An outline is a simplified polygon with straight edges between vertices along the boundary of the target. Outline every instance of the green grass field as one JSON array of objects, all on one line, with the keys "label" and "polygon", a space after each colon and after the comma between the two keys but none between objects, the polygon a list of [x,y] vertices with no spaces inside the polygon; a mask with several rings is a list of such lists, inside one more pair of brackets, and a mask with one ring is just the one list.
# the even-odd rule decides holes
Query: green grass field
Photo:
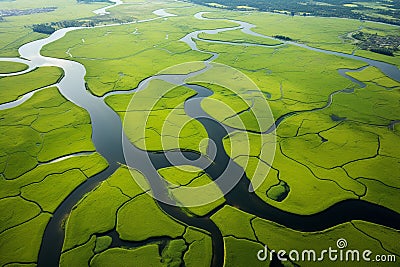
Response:
[{"label": "green grass field", "polygon": [[163,168],[158,171],[163,178],[168,182],[168,187],[169,191],[172,196],[182,208],[187,210],[191,214],[199,216],[204,216],[223,204],[224,200],[223,194],[219,188],[204,171],[192,166],[176,166],[174,167]]},{"label": "green grass field", "polygon": [[3,74],[17,72],[22,71],[28,68],[27,67],[25,64],[21,63],[12,62],[0,61],[0,74]]},{"label": "green grass field", "polygon": [[54,162],[52,160],[66,155],[84,151],[95,151],[91,139],[90,120],[87,113],[62,97],[56,88],[48,88],[36,93],[31,98],[21,105],[11,109],[0,111],[0,125],[2,138],[0,167],[1,171],[0,180],[0,199],[1,213],[0,218],[1,232],[0,251],[3,256],[1,260],[1,265],[21,261],[34,264],[37,259],[44,229],[54,211],[72,191],[89,178],[103,170],[107,167],[107,162],[98,154],[94,152],[87,155],[77,156]]},{"label": "green grass field", "polygon": [[[258,87],[262,92],[269,95],[268,102],[275,119],[289,111],[306,110],[321,107],[327,102],[329,94],[335,91],[347,88],[353,88],[357,86],[338,74],[337,69],[347,67],[351,69],[355,69],[364,66],[364,63],[311,51],[301,48],[289,46],[278,48],[280,49],[253,47],[240,47],[217,44],[208,44],[204,42],[198,42],[201,49],[220,53],[216,62],[231,66],[242,72],[250,78]],[[304,76],[304,72],[309,73]]]},{"label": "green grass field", "polygon": [[[149,188],[142,188],[136,181],[143,181],[144,177],[135,170],[130,170],[123,165],[113,175],[84,197],[74,208],[66,223],[66,238],[64,244],[61,265],[66,266],[90,261],[91,266],[102,266],[113,263],[126,264],[128,260],[140,264],[144,263],[153,266],[158,266],[164,264],[179,264],[184,261],[187,266],[197,266],[196,263],[201,262],[207,266],[211,259],[211,241],[207,233],[181,223],[165,214],[147,192]],[[144,241],[144,244],[136,248],[109,248],[110,241],[104,241],[105,233],[113,229],[117,231],[120,239],[133,242]],[[158,253],[161,243],[167,240],[167,245],[162,251],[161,255]],[[196,247],[196,251],[192,253],[191,246]],[[100,247],[97,251],[93,249]]]},{"label": "green grass field", "polygon": [[[192,50],[179,40],[193,30],[200,29],[215,28],[235,25],[224,21],[218,22],[198,21],[189,14],[146,22],[119,26],[110,28],[86,29],[68,33],[66,37],[45,47],[43,51],[45,55],[75,60],[85,65],[87,71],[86,78],[90,90],[96,95],[101,95],[114,90],[127,90],[135,88],[141,80],[166,68],[181,63],[208,59],[209,55]],[[158,5],[149,4],[134,6],[140,12],[146,14],[150,13],[148,9],[158,9]],[[177,2],[170,5],[172,14],[185,4]],[[151,15],[152,19],[157,16]]]},{"label": "green grass field", "polygon": [[[398,236],[400,233],[396,230],[360,221],[353,221],[330,228],[320,232],[305,233],[292,230],[272,222],[262,219],[256,217],[229,206],[225,207],[212,216],[212,220],[222,229],[226,251],[226,259],[225,264],[235,264],[239,262],[243,264],[248,264],[249,260],[253,259],[252,265],[257,266],[264,266],[269,263],[257,261],[256,254],[259,250],[263,249],[263,245],[267,245],[268,249],[268,255],[272,249],[276,252],[281,249],[286,251],[287,255],[292,250],[297,250],[299,253],[299,260],[295,261],[296,264],[302,264],[302,251],[307,250],[314,250],[318,258],[322,250],[330,247],[336,249],[336,241],[341,238],[345,237],[348,245],[347,250],[352,249],[356,249],[360,251],[367,249],[373,250],[375,254],[383,254],[394,253],[399,249],[398,244],[394,244],[391,240],[394,236]],[[343,262],[331,262],[326,254],[322,262],[330,266],[343,266]],[[321,262],[306,261],[308,266],[320,266]],[[353,261],[351,266],[365,266],[365,263]],[[286,266],[296,266],[289,262],[285,262]],[[390,266],[396,266],[396,263],[386,263]],[[295,258],[295,253],[291,255]]]},{"label": "green grass field", "polygon": [[128,137],[134,145],[141,149],[152,151],[171,150],[178,149],[196,151],[200,153],[205,153],[206,147],[199,147],[201,140],[207,138],[207,134],[202,125],[185,114],[184,109],[184,101],[188,98],[195,95],[196,92],[186,87],[177,87],[161,80],[153,80],[148,85],[146,89],[132,94],[120,95],[113,95],[106,98],[106,103],[114,110],[118,112],[123,122],[123,128]]},{"label": "green grass field", "polygon": [[363,50],[357,50],[354,41],[348,35],[361,29],[362,32],[383,35],[392,35],[399,36],[398,26],[370,22],[361,22],[357,20],[334,18],[291,16],[277,14],[256,12],[241,12],[225,11],[206,14],[205,17],[212,18],[229,18],[248,22],[257,25],[252,31],[269,36],[273,36],[277,35],[286,36],[297,42],[304,43],[312,47],[341,52],[350,54],[356,50],[356,55],[390,63],[399,66],[400,64],[400,56],[398,52],[395,53],[395,57],[387,56]]},{"label": "green grass field", "polygon": [[[45,13],[4,17],[0,22],[0,57],[17,57],[20,45],[47,36],[32,31],[32,24],[71,20],[137,21],[129,24],[74,30],[59,40],[44,47],[41,53],[46,56],[76,61],[85,66],[87,90],[96,97],[104,97],[104,102],[119,115],[125,133],[133,145],[150,153],[188,151],[207,157],[208,141],[214,129],[207,131],[200,122],[188,116],[185,111],[185,101],[197,94],[194,90],[154,78],[142,91],[115,93],[135,89],[141,81],[155,74],[186,74],[202,69],[212,53],[218,54],[210,69],[185,81],[190,84],[202,85],[214,93],[201,101],[201,108],[218,122],[235,129],[222,139],[225,151],[245,172],[258,197],[267,204],[284,211],[302,215],[318,213],[341,201],[359,199],[400,213],[399,189],[400,135],[399,121],[400,83],[388,77],[378,69],[363,62],[322,53],[265,38],[246,35],[238,29],[217,34],[200,34],[196,44],[201,51],[194,51],[179,39],[194,31],[238,26],[227,19],[240,20],[255,24],[254,31],[268,36],[281,35],[312,47],[358,55],[400,66],[400,54],[396,51],[393,57],[358,49],[351,34],[358,31],[383,36],[399,36],[398,27],[364,21],[333,18],[290,16],[252,11],[240,12],[195,5],[188,2],[130,0],[117,7],[109,9],[109,15],[96,16],[92,11],[111,3],[79,3],[74,0],[0,1],[0,9],[23,9],[54,6],[57,10]],[[29,99],[13,108],[0,110],[0,266],[37,266],[44,231],[55,212],[74,190],[107,168],[108,163],[97,151],[92,140],[93,130],[88,112],[64,98],[56,86],[63,76],[62,70],[55,67],[41,67],[23,75],[0,78],[0,104],[11,102],[30,92],[35,91]],[[114,173],[89,189],[64,218],[59,230],[64,235],[59,266],[211,266],[213,257],[213,234],[183,222],[166,213],[155,199],[146,177],[140,171],[121,164]],[[213,222],[222,234],[224,266],[268,266],[272,260],[259,261],[256,254],[267,245],[269,250],[296,250],[336,248],[336,241],[344,237],[348,243],[347,249],[370,250],[375,254],[400,255],[399,230],[355,219],[318,232],[303,232],[291,229],[242,211],[240,206],[230,206],[218,186],[204,170],[190,165],[169,166],[156,170],[164,180],[167,192],[190,221],[199,218]],[[25,70],[27,65],[0,61],[0,74]],[[283,266],[316,266],[322,263],[298,260],[283,262]],[[342,68],[355,70],[346,74],[366,84],[363,88],[337,73]],[[162,8],[176,16],[157,19],[153,11]],[[198,20],[193,16],[199,11],[208,11],[204,16],[216,20]],[[281,116],[285,116],[275,131],[265,133]],[[332,263],[325,258],[322,264],[329,266],[342,266],[343,262]],[[235,42],[236,45],[211,43],[206,40]],[[239,45],[241,43],[264,44],[271,47]],[[365,262],[353,262],[352,266],[365,266]],[[386,266],[398,266],[397,262],[390,262]],[[381,8],[385,6],[374,5],[370,8]]]},{"label": "green grass field", "polygon": [[30,28],[33,24],[46,23],[57,21],[91,17],[95,15],[92,11],[106,5],[105,3],[94,3],[90,4],[78,3],[74,0],[61,0],[56,2],[49,0],[39,0],[34,2],[27,0],[15,0],[17,1],[1,2],[1,9],[24,9],[44,7],[56,7],[57,9],[52,12],[31,14],[27,16],[12,16],[4,18],[0,25],[0,30],[2,38],[0,38],[0,55],[2,56],[11,57],[18,56],[18,48],[25,43],[46,37],[46,35],[34,32]]},{"label": "green grass field", "polygon": [[55,67],[43,67],[37,69],[33,71],[22,75],[16,76],[4,77],[0,78],[0,87],[3,89],[0,91],[1,103],[4,103],[16,100],[21,96],[36,89],[42,88],[51,85],[55,84],[61,78],[62,74],[62,70]]},{"label": "green grass field", "polygon": [[270,45],[272,46],[281,44],[281,42],[274,40],[269,39],[250,35],[244,34],[246,33],[241,32],[241,30],[235,30],[233,31],[229,31],[216,34],[207,34],[203,33],[199,34],[199,38],[204,39],[211,40],[215,40],[228,42],[239,43],[250,43],[257,44]]}]

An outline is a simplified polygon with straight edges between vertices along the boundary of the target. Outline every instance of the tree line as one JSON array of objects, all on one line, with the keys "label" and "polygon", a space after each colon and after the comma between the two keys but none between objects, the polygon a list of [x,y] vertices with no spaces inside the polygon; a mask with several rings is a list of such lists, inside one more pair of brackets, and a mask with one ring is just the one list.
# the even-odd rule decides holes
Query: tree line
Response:
[{"label": "tree line", "polygon": [[[320,0],[317,5],[312,1],[286,0],[282,1],[274,0],[213,0],[212,2],[225,6],[230,9],[237,9],[238,6],[249,6],[257,9],[260,11],[273,12],[285,10],[288,15],[301,15],[305,16],[310,15],[328,17],[338,17],[355,19],[368,20],[386,23],[400,25],[400,1],[393,1],[386,4],[390,4],[390,8],[384,9],[372,9],[362,5],[344,6],[349,3],[349,0],[334,0],[328,1]],[[209,0],[189,0],[192,2],[203,5],[208,5]],[[364,11],[372,11],[381,15],[381,17],[370,15],[369,12]],[[376,1],[370,0],[364,0],[363,2],[376,4]]]}]

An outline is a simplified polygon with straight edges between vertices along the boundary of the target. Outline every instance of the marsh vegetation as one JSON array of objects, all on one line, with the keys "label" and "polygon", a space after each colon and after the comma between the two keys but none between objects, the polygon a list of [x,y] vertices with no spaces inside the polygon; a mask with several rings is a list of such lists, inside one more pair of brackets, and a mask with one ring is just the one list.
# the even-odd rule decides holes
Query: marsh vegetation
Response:
[{"label": "marsh vegetation", "polygon": [[[257,261],[256,253],[267,245],[271,249],[319,249],[334,246],[337,239],[345,237],[352,248],[373,250],[375,254],[400,254],[399,239],[399,179],[400,139],[399,124],[400,78],[399,74],[400,56],[396,46],[400,34],[396,26],[350,19],[312,17],[307,15],[329,15],[326,5],[303,5],[305,9],[295,9],[292,0],[286,3],[290,16],[260,12],[233,1],[217,1],[218,5],[248,10],[244,12],[200,6],[186,2],[166,1],[131,1],[107,10],[108,14],[100,16],[90,12],[111,3],[78,3],[74,0],[59,0],[53,12],[6,17],[0,24],[0,56],[17,57],[20,45],[43,38],[64,27],[79,26],[56,41],[46,43],[40,53],[48,58],[32,55],[28,60],[44,63],[23,74],[0,78],[0,265],[11,265],[18,262],[30,265],[95,266],[139,264],[145,266],[263,266],[273,263]],[[361,8],[339,15],[354,18],[360,11],[366,19],[377,14],[388,16],[399,9],[395,3],[378,6],[366,0]],[[225,196],[215,173],[223,172],[228,162],[244,172],[235,188]],[[26,10],[48,6],[51,1],[16,0],[12,2],[0,1],[0,9]],[[168,162],[166,156],[178,152],[210,162],[208,168]],[[250,89],[237,75],[224,85],[216,83],[222,77],[229,77],[217,63],[227,65],[250,78]],[[0,59],[0,74],[26,71],[29,66]],[[170,207],[157,198],[158,189],[149,173],[160,178],[164,196],[178,205]],[[395,71],[391,74],[360,59],[357,55],[391,64]],[[369,43],[380,43],[390,41],[392,55],[374,53]],[[201,111],[216,124],[187,115],[194,110]],[[238,27],[238,21],[254,24],[252,35]],[[161,8],[174,15],[160,16],[152,12]],[[122,157],[125,150],[134,154],[131,163]],[[189,43],[181,40],[194,32],[199,34]],[[184,84],[169,82],[161,77],[183,79]],[[214,146],[220,149],[214,158],[209,155]],[[49,28],[33,32],[32,25]],[[155,169],[152,173],[144,166],[150,162]],[[287,261],[288,267],[303,263],[297,261]],[[201,88],[209,93],[203,95],[192,88]],[[396,16],[384,19],[396,24]],[[359,204],[366,210],[351,210]],[[190,66],[178,64],[196,60]],[[268,103],[269,115],[262,103]],[[196,98],[198,106],[190,108]],[[380,215],[371,214],[370,210],[378,211]],[[238,86],[236,91],[226,85]],[[206,204],[193,205],[197,200]],[[208,30],[220,29],[216,34]]]}]

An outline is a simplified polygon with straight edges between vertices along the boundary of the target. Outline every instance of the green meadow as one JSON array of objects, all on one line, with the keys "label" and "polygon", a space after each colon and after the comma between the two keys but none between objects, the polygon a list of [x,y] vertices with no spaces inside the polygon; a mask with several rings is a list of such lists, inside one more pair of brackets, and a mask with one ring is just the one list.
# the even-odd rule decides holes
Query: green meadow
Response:
[{"label": "green meadow", "polygon": [[26,69],[27,69],[27,67],[26,65],[22,63],[10,62],[0,61],[0,74],[3,74],[17,72],[22,71]]},{"label": "green meadow", "polygon": [[[223,204],[224,200],[223,194],[219,188],[204,171],[192,166],[177,166],[173,167],[163,168],[159,170],[160,175],[167,181],[169,191],[175,201],[185,210],[190,214],[200,216],[204,216]],[[209,203],[204,205],[203,203]]]},{"label": "green meadow", "polygon": [[[241,12],[195,5],[188,2],[127,0],[124,4],[108,10],[110,14],[98,17],[92,11],[110,4],[106,2],[83,3],[72,0],[0,1],[0,10],[55,7],[55,11],[17,16],[5,16],[0,22],[0,57],[17,57],[20,45],[48,36],[31,30],[33,24],[67,21],[132,21],[127,24],[84,28],[69,32],[62,38],[45,46],[40,53],[45,56],[75,61],[84,65],[86,87],[92,95],[101,99],[118,115],[124,132],[134,146],[150,153],[190,151],[208,158],[208,142],[214,129],[207,131],[201,123],[185,113],[185,102],[197,94],[193,89],[154,78],[142,90],[134,91],[142,81],[156,74],[187,74],[202,69],[212,53],[218,55],[210,65],[210,69],[184,82],[207,87],[213,94],[201,100],[200,107],[215,120],[234,129],[221,140],[226,154],[243,169],[261,202],[286,212],[312,216],[344,200],[362,200],[400,213],[400,145],[400,83],[364,62],[310,50],[276,40],[248,35],[239,30],[210,34],[201,33],[195,43],[200,51],[196,51],[180,40],[190,32],[238,26],[231,19],[255,24],[254,32],[270,36],[284,36],[311,47],[357,55],[400,66],[399,51],[390,56],[359,49],[352,34],[359,31],[378,36],[399,36],[398,27],[359,20],[284,15],[251,11]],[[21,75],[0,78],[0,105],[18,100],[29,92],[33,95],[14,107],[0,110],[0,266],[36,266],[45,228],[61,204],[77,189],[108,167],[108,163],[96,149],[92,140],[93,129],[88,112],[65,98],[57,87],[64,74],[61,68],[44,66]],[[63,237],[59,266],[212,266],[215,234],[178,220],[164,210],[155,199],[147,178],[140,171],[118,162],[119,166],[112,174],[86,191],[66,215],[59,230]],[[208,172],[192,165],[178,165],[158,169],[169,196],[189,219],[207,220],[218,228],[223,240],[223,266],[266,266],[273,263],[268,259],[264,262],[257,260],[257,253],[267,245],[269,250],[321,250],[336,246],[337,239],[346,238],[349,249],[370,250],[375,254],[400,255],[399,230],[365,221],[353,220],[316,232],[301,232],[245,212],[240,205],[233,207]],[[0,61],[0,74],[23,71],[27,65]],[[299,260],[282,262],[283,266],[317,266],[318,262],[303,262]],[[364,83],[362,87],[339,74],[338,69],[353,69],[346,74]],[[177,16],[158,18],[153,12],[161,8]],[[202,10],[210,20],[197,20],[194,15]],[[330,262],[326,256],[322,264],[341,267],[343,262]],[[268,132],[279,117],[279,124],[274,131]],[[365,266],[365,262],[352,262],[352,266]],[[263,46],[239,45],[251,42]],[[395,261],[384,265],[397,266]]]},{"label": "green meadow", "polygon": [[272,46],[281,44],[281,42],[261,37],[244,34],[241,30],[235,30],[231,31],[223,32],[215,34],[211,34],[201,33],[198,37],[202,39],[210,40],[214,40],[227,42],[240,43],[250,43],[257,44],[270,45]]},{"label": "green meadow", "polygon": [[51,12],[31,14],[29,15],[5,17],[3,21],[0,24],[0,31],[2,35],[0,39],[0,55],[7,57],[14,57],[18,56],[18,48],[22,45],[28,42],[46,37],[47,35],[31,31],[31,24],[48,23],[55,21],[68,20],[80,18],[91,17],[95,15],[92,11],[105,6],[108,4],[102,3],[90,3],[92,4],[78,3],[73,0],[62,0],[55,2],[51,0],[39,0],[34,2],[27,0],[18,0],[16,1],[1,1],[1,9],[19,9],[23,10],[41,7],[56,7],[56,10]]},{"label": "green meadow", "polygon": [[[42,239],[43,232],[49,220],[56,209],[70,193],[92,176],[105,169],[108,164],[95,150],[91,140],[91,131],[89,115],[82,109],[76,106],[62,97],[55,87],[40,90],[24,103],[17,107],[0,111],[1,142],[0,159],[0,167],[1,171],[0,180],[0,206],[2,211],[0,217],[1,232],[0,237],[1,265],[17,262],[36,263]],[[88,155],[80,155],[58,160],[53,160],[61,157],[85,151]]]},{"label": "green meadow", "polygon": [[6,77],[0,77],[0,87],[3,89],[0,91],[1,103],[4,103],[16,100],[21,96],[27,93],[37,89],[56,84],[62,75],[62,70],[58,68],[54,67],[42,67],[30,72],[22,75]]},{"label": "green meadow", "polygon": [[361,32],[383,35],[383,36],[390,35],[399,36],[398,26],[368,22],[361,22],[357,20],[337,18],[331,18],[292,16],[277,14],[257,12],[241,12],[226,11],[204,14],[208,18],[229,18],[248,22],[256,25],[258,27],[251,29],[255,32],[268,36],[274,36],[279,35],[288,37],[297,42],[306,44],[312,47],[341,52],[351,54],[354,50],[356,55],[390,63],[398,66],[400,65],[399,56],[399,52],[396,52],[394,57],[382,55],[368,51],[357,49],[356,42],[350,35],[355,32],[359,31],[361,27]]},{"label": "green meadow", "polygon": [[[167,68],[184,62],[199,61],[209,58],[208,54],[192,51],[189,47],[179,40],[187,34],[194,30],[220,27],[233,26],[233,23],[223,22],[199,21],[188,14],[180,16],[165,18],[152,21],[112,27],[79,30],[69,33],[62,39],[47,46],[43,50],[43,54],[77,61],[85,65],[87,71],[86,78],[89,88],[93,94],[101,96],[108,92],[116,90],[127,90],[135,88],[141,80]],[[143,15],[150,14],[152,18],[157,17],[149,12],[149,5],[135,5],[136,10],[141,10]],[[183,7],[183,3],[170,4],[169,12],[173,13]],[[158,9],[160,5],[150,3],[151,10]]]},{"label": "green meadow", "polygon": [[[101,266],[113,264],[119,264],[124,265],[128,263],[140,265],[145,264],[151,266],[179,266],[183,263],[187,266],[209,266],[211,259],[211,240],[209,234],[198,229],[177,221],[161,211],[157,204],[152,197],[149,186],[144,187],[145,179],[138,171],[121,166],[116,172],[92,191],[87,194],[74,208],[66,223],[66,238],[64,242],[60,266],[85,265],[90,261],[90,266]],[[116,230],[119,239],[139,245],[133,248],[111,247],[111,237],[107,235],[107,231]]]},{"label": "green meadow", "polygon": [[[320,232],[303,233],[298,231],[292,230],[270,221],[262,219],[229,206],[224,207],[210,218],[219,226],[224,237],[224,245],[226,249],[226,255],[225,264],[251,264],[255,266],[264,266],[269,263],[256,260],[256,253],[267,245],[268,253],[272,251],[285,250],[287,254],[292,250],[297,250],[300,255],[300,260],[294,263],[301,263],[302,251],[307,250],[315,250],[318,258],[322,249],[336,248],[336,241],[345,235],[348,246],[345,249],[356,249],[362,252],[367,249],[371,249],[377,254],[382,254],[395,253],[399,249],[398,244],[393,243],[392,239],[399,236],[399,231],[392,229],[357,220],[335,226]],[[322,262],[330,266],[343,266],[343,262],[331,262],[326,254],[323,261],[307,262],[307,266],[320,266]],[[357,262],[355,261],[350,264],[353,266],[365,266],[365,262]],[[296,266],[293,262],[285,261],[286,266]],[[245,259],[237,256],[240,255],[244,257],[249,254],[254,256]],[[396,266],[396,263],[389,263],[388,261],[387,266]]]},{"label": "green meadow", "polygon": [[205,154],[206,147],[200,147],[200,142],[207,137],[207,133],[200,123],[186,115],[184,111],[184,101],[189,98],[195,95],[195,91],[186,87],[177,87],[161,80],[152,80],[145,89],[131,94],[118,95],[113,95],[106,98],[106,103],[119,114],[123,123],[124,130],[131,142],[140,149],[152,151],[173,150],[180,149],[194,151]]},{"label": "green meadow", "polygon": [[[254,134],[235,132],[224,140],[225,149],[234,160],[245,169],[247,176],[255,182],[266,178],[255,191],[264,201],[287,211],[303,214],[312,214],[324,209],[341,200],[359,198],[381,204],[396,210],[399,202],[395,200],[397,194],[390,194],[382,199],[381,195],[387,190],[395,192],[396,188],[391,181],[398,179],[398,175],[385,172],[392,172],[397,160],[390,157],[398,154],[390,145],[398,142],[399,135],[386,127],[397,118],[398,110],[393,108],[399,100],[399,83],[387,77],[374,68],[370,67],[358,72],[352,72],[348,74],[368,84],[365,88],[359,88],[344,80],[342,86],[354,90],[350,93],[339,93],[332,96],[332,104],[327,108],[310,112],[302,112],[325,106],[328,101],[327,95],[332,92],[334,82],[341,81],[332,77],[339,76],[333,69],[331,80],[322,80],[330,83],[325,85],[328,91],[318,102],[318,94],[314,93],[312,97],[317,101],[308,102],[309,98],[305,95],[285,98],[295,93],[295,86],[285,91],[282,83],[281,87],[283,95],[271,95],[269,103],[275,117],[282,115],[281,111],[301,111],[298,115],[289,117],[280,124],[276,132],[276,147],[274,159],[271,161],[268,151],[273,148],[270,144],[272,139],[260,134]],[[217,98],[229,105],[235,102],[223,95],[223,89],[211,97]],[[292,80],[292,84],[304,85],[304,78],[295,82],[294,76],[286,76]],[[203,101],[204,107],[211,115],[215,115],[207,101]],[[216,119],[229,125],[219,111]],[[325,78],[330,77],[326,70],[322,70],[320,76]],[[284,108],[293,99],[297,99],[297,103],[293,100],[292,109]],[[322,86],[314,85],[322,94]],[[351,66],[355,62],[344,60]],[[303,194],[304,188],[308,189],[308,194]],[[334,122],[335,117],[344,119]],[[225,62],[221,56],[218,61]],[[245,125],[248,121],[241,119]],[[232,104],[239,109],[240,105]],[[312,53],[308,58],[312,61]],[[365,168],[374,162],[373,166]],[[304,96],[304,101],[299,100]],[[309,86],[308,91],[313,89]]]}]

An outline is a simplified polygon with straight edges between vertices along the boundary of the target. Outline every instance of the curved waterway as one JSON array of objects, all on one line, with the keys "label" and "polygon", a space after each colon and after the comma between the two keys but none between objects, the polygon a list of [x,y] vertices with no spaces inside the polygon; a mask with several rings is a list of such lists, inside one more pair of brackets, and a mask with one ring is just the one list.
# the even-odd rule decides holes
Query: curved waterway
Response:
[{"label": "curved waterway", "polygon": [[[292,41],[283,41],[274,37],[268,36],[252,31],[252,28],[256,28],[256,25],[249,23],[235,20],[223,19],[232,22],[239,24],[240,25],[234,28],[241,29],[241,31],[247,34],[258,37],[279,41],[283,43],[283,45],[291,45],[304,48],[308,50],[350,59],[361,61],[371,66],[373,66],[379,69],[387,76],[395,80],[400,82],[400,72],[398,67],[394,65],[380,61],[374,60],[371,59],[335,51],[326,50],[309,46],[305,44],[299,43]],[[199,32],[197,32],[192,34],[191,38],[195,39],[210,42],[214,42],[227,44],[234,45],[240,45],[240,43],[219,41],[211,41],[199,38],[198,36]],[[203,15],[210,12],[200,12],[195,15],[196,18],[206,20],[216,20],[214,19],[204,18]],[[241,45],[254,46],[271,47],[275,47],[278,45],[274,45],[252,44],[244,43]],[[219,32],[205,31],[201,31],[209,34],[214,34]]]},{"label": "curved waterway", "polygon": [[[67,32],[83,28],[65,28],[57,31],[48,37],[22,46],[19,50],[21,57],[29,61],[29,69],[44,66],[56,66],[62,68],[64,72],[64,77],[57,85],[62,95],[70,101],[83,108],[89,113],[92,124],[92,138],[97,151],[108,161],[109,165],[107,169],[91,178],[81,185],[58,207],[46,228],[40,250],[38,262],[38,266],[55,266],[59,263],[64,236],[64,231],[61,226],[63,221],[70,212],[73,206],[87,193],[112,174],[118,167],[121,162],[139,170],[149,179],[153,192],[162,198],[168,199],[168,193],[162,182],[156,170],[160,168],[171,166],[171,158],[174,164],[188,164],[191,160],[196,165],[204,168],[206,172],[219,186],[224,187],[216,181],[222,175],[233,177],[243,173],[243,169],[230,159],[223,147],[222,140],[225,135],[233,130],[217,122],[202,110],[200,103],[203,98],[211,95],[212,91],[200,86],[186,85],[199,93],[195,96],[190,98],[185,103],[185,112],[200,122],[205,128],[214,146],[214,151],[208,151],[209,154],[215,154],[211,165],[208,159],[193,152],[181,152],[183,156],[173,151],[156,153],[152,153],[140,150],[130,144],[123,132],[119,116],[104,103],[104,98],[94,96],[86,89],[84,78],[86,71],[83,65],[73,61],[41,56],[40,51],[42,47],[63,37]],[[233,189],[225,196],[227,204],[234,206],[244,211],[265,219],[276,222],[289,228],[304,231],[319,231],[352,220],[363,220],[394,228],[400,230],[400,214],[384,207],[360,200],[348,200],[340,202],[317,214],[304,216],[282,211],[262,201],[257,195],[249,192],[250,184],[248,179],[244,174],[237,178],[238,182]],[[169,215],[185,223],[209,231],[212,237],[213,251],[212,266],[223,266],[224,255],[222,235],[217,227],[207,216],[201,217],[189,217],[177,207],[159,202],[160,207]],[[400,80],[400,72],[396,67],[389,64],[345,54],[317,49],[294,43],[285,42],[290,45],[296,45],[320,52],[360,60],[378,68],[390,77],[396,80]],[[135,90],[142,90],[152,78],[162,79],[175,84],[184,84],[184,80],[191,76],[196,75],[211,67],[207,63],[215,59],[219,55],[209,52],[212,56],[205,63],[206,67],[202,70],[186,75],[163,75],[150,77],[142,82]],[[256,34],[250,30],[254,25],[233,20],[241,26],[212,30],[213,33],[242,28],[245,33]],[[210,29],[191,33],[182,39],[194,50],[199,51],[194,40],[200,32],[210,33]],[[135,242],[120,241],[114,232],[113,236],[113,246],[132,244],[133,247]],[[0,105],[0,109],[10,108],[22,104],[15,101],[11,104]],[[272,127],[276,127],[286,117],[278,118]],[[172,15],[163,11],[159,11],[154,14]],[[107,95],[123,93],[127,92],[112,92]],[[328,100],[327,106],[331,103],[332,94]],[[195,17],[200,18],[202,13],[198,13]]]}]

